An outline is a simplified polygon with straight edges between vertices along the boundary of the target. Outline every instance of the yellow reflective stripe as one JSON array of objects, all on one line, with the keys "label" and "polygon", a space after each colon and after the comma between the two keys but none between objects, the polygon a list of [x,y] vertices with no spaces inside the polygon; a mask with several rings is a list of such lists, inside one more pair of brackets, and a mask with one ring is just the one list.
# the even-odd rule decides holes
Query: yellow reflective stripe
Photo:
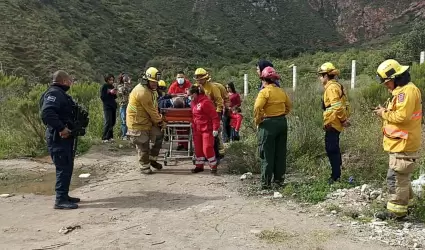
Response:
[{"label": "yellow reflective stripe", "polygon": [[128,108],[135,112],[137,112],[137,111],[136,107],[130,104],[128,104]]},{"label": "yellow reflective stripe", "polygon": [[340,106],[343,104],[339,101],[340,102],[335,102],[335,103],[331,105],[331,107]]},{"label": "yellow reflective stripe", "polygon": [[412,120],[418,120],[422,118],[422,110],[418,111],[417,111],[412,114],[411,119]]},{"label": "yellow reflective stripe", "polygon": [[395,213],[400,214],[404,214],[408,212],[408,206],[406,205],[400,205],[389,202],[387,202],[387,209],[392,212]]},{"label": "yellow reflective stripe", "polygon": [[390,127],[384,127],[383,129],[384,135],[390,138],[395,138],[408,139],[408,132],[403,130],[398,129],[394,129]]},{"label": "yellow reflective stripe", "polygon": [[158,106],[158,102],[157,104],[158,98],[158,94],[155,90],[152,95],[153,101],[152,99],[153,103],[153,105],[156,109]]},{"label": "yellow reflective stripe", "polygon": [[327,107],[325,111],[328,112],[335,110],[337,108],[339,108],[342,104],[342,102],[338,101],[340,102],[335,102],[335,103],[328,107]]}]

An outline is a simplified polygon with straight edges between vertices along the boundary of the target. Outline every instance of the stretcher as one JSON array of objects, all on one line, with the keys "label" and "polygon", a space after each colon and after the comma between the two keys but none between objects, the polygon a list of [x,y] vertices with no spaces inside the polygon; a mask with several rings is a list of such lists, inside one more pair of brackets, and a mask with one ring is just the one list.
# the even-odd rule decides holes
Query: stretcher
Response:
[{"label": "stretcher", "polygon": [[[192,131],[192,115],[191,108],[162,108],[161,112],[163,119],[166,124],[165,136],[169,138],[169,144],[167,150],[164,155],[164,165],[167,166],[171,160],[177,165],[178,160],[189,159],[194,160],[193,140]],[[176,145],[183,142],[188,144],[188,150],[176,151]]]}]

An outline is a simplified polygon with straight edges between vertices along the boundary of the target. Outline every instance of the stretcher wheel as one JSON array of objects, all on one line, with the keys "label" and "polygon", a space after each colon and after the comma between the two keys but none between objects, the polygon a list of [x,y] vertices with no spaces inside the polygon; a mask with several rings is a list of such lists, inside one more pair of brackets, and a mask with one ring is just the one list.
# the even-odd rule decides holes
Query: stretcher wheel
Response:
[{"label": "stretcher wheel", "polygon": [[168,164],[168,162],[166,161],[164,161],[164,166],[167,166]]}]

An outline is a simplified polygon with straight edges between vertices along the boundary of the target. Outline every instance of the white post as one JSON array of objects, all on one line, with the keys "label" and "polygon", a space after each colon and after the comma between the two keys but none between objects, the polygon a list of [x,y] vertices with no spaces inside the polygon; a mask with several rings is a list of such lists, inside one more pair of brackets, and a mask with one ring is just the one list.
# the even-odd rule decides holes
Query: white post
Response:
[{"label": "white post", "polygon": [[420,54],[420,64],[423,64],[425,61],[425,51],[422,51]]},{"label": "white post", "polygon": [[295,93],[297,82],[297,66],[294,65],[293,68],[293,90]]},{"label": "white post", "polygon": [[356,60],[352,60],[352,66],[351,81],[351,89],[354,89],[355,88],[356,72]]},{"label": "white post", "polygon": [[247,96],[248,94],[248,74],[244,74],[244,96]]}]

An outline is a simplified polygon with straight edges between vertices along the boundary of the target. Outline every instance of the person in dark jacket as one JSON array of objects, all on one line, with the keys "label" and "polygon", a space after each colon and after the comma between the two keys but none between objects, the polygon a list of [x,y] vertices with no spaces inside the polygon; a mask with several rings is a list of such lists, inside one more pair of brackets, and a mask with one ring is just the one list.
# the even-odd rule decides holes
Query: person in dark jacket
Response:
[{"label": "person in dark jacket", "polygon": [[116,100],[117,96],[117,90],[114,86],[114,82],[115,78],[112,74],[110,74],[105,77],[105,83],[102,87],[100,93],[101,99],[103,103],[104,115],[104,127],[102,139],[103,142],[108,142],[113,141],[113,129],[116,122],[117,104]]},{"label": "person in dark jacket", "polygon": [[[257,73],[260,78],[261,73],[266,67],[270,67],[274,68],[273,64],[269,61],[261,59],[257,64]],[[280,87],[280,82],[277,80],[275,80],[274,84],[278,87]],[[259,85],[259,90],[262,90],[264,87],[262,82],[260,82]]]},{"label": "person in dark jacket", "polygon": [[73,154],[74,140],[71,131],[73,129],[73,108],[75,104],[71,97],[66,93],[69,89],[72,82],[71,78],[65,71],[59,70],[53,74],[53,82],[40,98],[40,108],[41,118],[46,127],[46,138],[48,150],[55,165],[56,169],[56,184],[55,188],[56,194],[54,209],[75,209],[79,207],[76,203],[80,202],[79,198],[70,197],[68,193],[74,166],[74,152]]}]

